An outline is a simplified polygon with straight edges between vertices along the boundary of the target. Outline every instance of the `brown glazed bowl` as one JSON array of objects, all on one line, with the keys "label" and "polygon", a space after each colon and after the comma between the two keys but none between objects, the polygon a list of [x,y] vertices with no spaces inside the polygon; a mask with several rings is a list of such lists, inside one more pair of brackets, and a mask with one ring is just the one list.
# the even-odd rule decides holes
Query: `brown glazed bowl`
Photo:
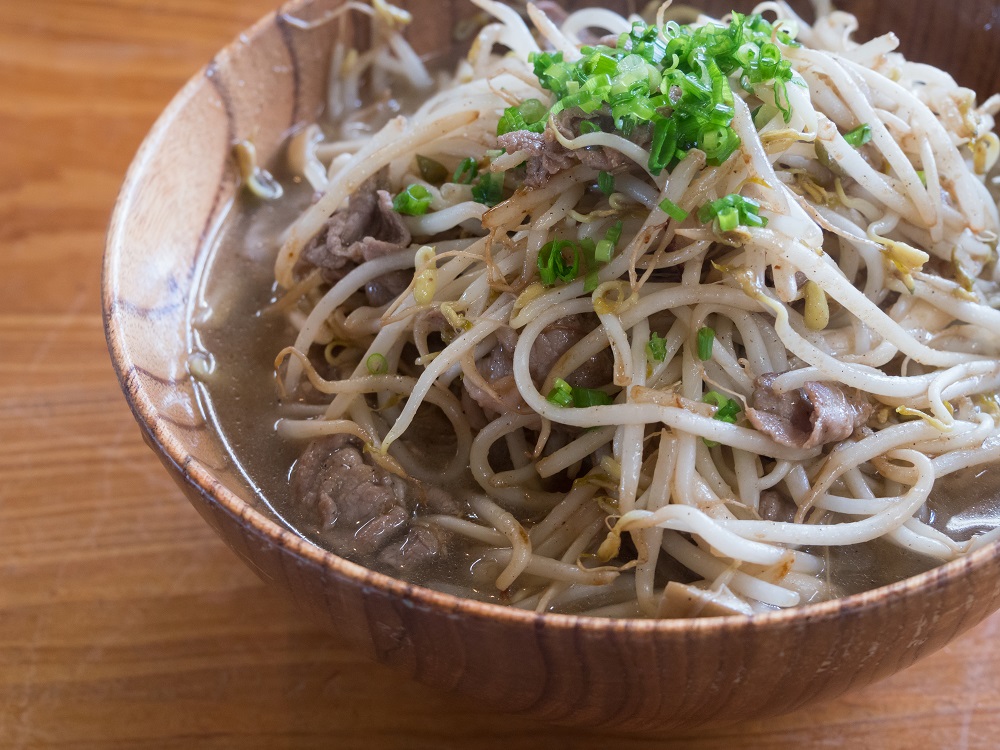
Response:
[{"label": "brown glazed bowl", "polygon": [[[157,122],[129,170],[111,225],[104,268],[103,307],[109,350],[126,396],[147,441],[200,513],[227,543],[261,578],[285,591],[304,610],[372,657],[429,686],[457,691],[498,710],[523,712],[557,723],[653,731],[781,713],[884,678],[936,650],[1000,606],[1000,544],[903,582],[849,598],[761,616],[669,621],[623,621],[536,614],[456,598],[394,580],[324,552],[285,528],[241,486],[218,438],[201,416],[187,367],[189,311],[201,261],[234,200],[238,180],[230,155],[233,141],[252,137],[263,160],[272,159],[290,127],[319,115],[328,53],[336,23],[304,28],[300,21],[320,19],[343,0],[295,0],[242,35],[190,81]],[[895,29],[909,54],[945,67],[983,97],[1000,88],[1000,31],[991,28],[1000,13],[998,2],[919,0],[896,3],[840,2],[841,7],[860,13],[866,35]],[[450,49],[454,21],[471,10],[461,1],[413,0],[404,3],[416,16],[409,33],[419,51]],[[748,9],[747,1],[706,2],[711,13]]]}]

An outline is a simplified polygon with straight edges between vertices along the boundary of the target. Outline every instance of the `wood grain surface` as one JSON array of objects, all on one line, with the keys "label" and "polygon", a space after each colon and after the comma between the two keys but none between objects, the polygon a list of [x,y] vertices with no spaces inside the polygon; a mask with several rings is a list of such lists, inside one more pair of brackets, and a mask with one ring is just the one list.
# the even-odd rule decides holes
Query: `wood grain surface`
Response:
[{"label": "wood grain surface", "polygon": [[370,663],[315,627],[261,583],[226,549],[183,498],[141,439],[114,378],[105,349],[99,306],[100,261],[107,223],[122,176],[144,134],[180,85],[221,46],[273,6],[274,0],[0,0],[0,418],[0,748],[445,748],[762,748],[789,747],[912,748],[994,748],[1000,735],[1000,614],[990,619],[949,647],[903,673],[864,691],[776,720],[711,729],[689,736],[638,738],[559,729],[483,711],[459,697],[432,693]]}]

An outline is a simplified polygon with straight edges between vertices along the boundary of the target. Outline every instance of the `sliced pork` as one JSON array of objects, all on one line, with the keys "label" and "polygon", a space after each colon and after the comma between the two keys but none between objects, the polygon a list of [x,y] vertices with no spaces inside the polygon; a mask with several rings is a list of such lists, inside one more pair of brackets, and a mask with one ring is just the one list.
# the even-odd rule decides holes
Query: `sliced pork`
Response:
[{"label": "sliced pork", "polygon": [[446,490],[399,477],[372,463],[355,437],[344,435],[336,435],[312,441],[296,463],[291,476],[292,495],[300,509],[334,551],[345,556],[378,554],[387,565],[428,563],[435,556],[448,556],[448,536],[443,532],[413,523],[418,507],[425,512],[458,515],[461,505]]},{"label": "sliced pork", "polygon": [[804,449],[809,449],[846,439],[867,422],[873,410],[873,405],[859,395],[848,395],[836,385],[813,381],[805,383],[802,388],[781,394],[771,388],[778,374],[770,373],[757,378],[751,400],[752,408],[747,409],[747,417],[754,427],[782,445]]},{"label": "sliced pork", "polygon": [[393,208],[391,195],[385,190],[379,189],[379,176],[377,175],[364,182],[350,198],[346,207],[339,209],[327,221],[324,227],[304,248],[297,269],[301,275],[314,268],[320,269],[326,282],[336,283],[360,263],[400,251],[411,245],[411,235],[402,218]]}]

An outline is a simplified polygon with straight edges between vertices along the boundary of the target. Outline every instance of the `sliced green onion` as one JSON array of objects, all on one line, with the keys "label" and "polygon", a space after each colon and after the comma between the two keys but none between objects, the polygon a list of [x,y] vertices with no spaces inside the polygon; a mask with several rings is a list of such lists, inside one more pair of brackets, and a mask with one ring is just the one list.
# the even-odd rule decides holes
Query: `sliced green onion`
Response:
[{"label": "sliced green onion", "polygon": [[426,214],[430,206],[432,199],[430,192],[423,185],[417,184],[411,184],[403,191],[398,194],[393,200],[393,207],[395,211],[401,214],[415,216]]},{"label": "sliced green onion", "polygon": [[531,132],[540,133],[544,130],[548,109],[539,99],[532,98],[526,100],[519,105],[510,107],[505,110],[498,123],[497,136],[511,132],[526,130]]},{"label": "sliced green onion", "polygon": [[369,356],[366,361],[366,368],[371,375],[380,375],[388,372],[388,364],[385,356],[379,353],[374,353]]},{"label": "sliced green onion", "polygon": [[503,114],[499,120],[496,131],[497,137],[509,133],[528,129],[528,127],[521,117],[516,106],[511,106],[504,110]]},{"label": "sliced green onion", "polygon": [[727,126],[702,131],[697,141],[697,145],[706,155],[706,160],[709,165],[718,166],[725,162],[736,150],[740,144],[740,140],[733,129]]},{"label": "sliced green onion", "polygon": [[596,244],[589,238],[584,238],[577,243],[580,249],[581,255],[585,269],[584,292],[589,293],[593,291],[600,284],[598,263],[595,256],[596,250]]},{"label": "sliced green onion", "polygon": [[[716,411],[712,418],[720,421],[734,425],[741,410],[739,403],[722,395],[715,391],[710,391],[703,396],[703,402],[711,404],[717,407]],[[712,448],[718,446],[718,442],[703,438],[703,440],[707,447]]]},{"label": "sliced green onion", "polygon": [[[553,240],[543,246],[538,255],[537,264],[541,281],[544,286],[552,286],[558,281],[567,283],[576,279],[579,274],[580,266],[580,248],[576,243],[566,240]],[[572,250],[571,261],[567,262],[564,251]]]},{"label": "sliced green onion", "polygon": [[859,148],[872,140],[872,134],[871,125],[864,123],[843,135],[848,144],[855,148]]},{"label": "sliced green onion", "polygon": [[654,332],[650,336],[646,346],[646,351],[647,357],[650,361],[659,362],[665,361],[666,353],[666,339]]},{"label": "sliced green onion", "polygon": [[740,212],[740,221],[744,226],[753,227],[765,227],[768,222],[767,217],[762,217],[756,212],[760,210],[756,205]]},{"label": "sliced green onion", "polygon": [[720,231],[727,232],[735,230],[739,224],[740,217],[739,212],[735,207],[731,206],[722,209],[715,215],[718,221]]},{"label": "sliced green onion", "polygon": [[702,401],[716,407],[716,411],[713,418],[720,421],[731,424],[735,424],[741,411],[741,406],[737,401],[728,398],[713,390],[704,395]]},{"label": "sliced green onion", "polygon": [[558,378],[554,381],[553,387],[546,398],[549,402],[561,407],[568,407],[585,408],[595,406],[609,405],[613,403],[611,396],[602,390],[570,386],[565,380]]},{"label": "sliced green onion", "polygon": [[715,418],[728,423],[735,424],[739,415],[742,410],[738,402],[734,400],[729,400],[729,402],[717,412]]},{"label": "sliced green onion", "polygon": [[604,239],[597,244],[595,254],[595,260],[606,263],[610,261],[613,256],[614,248],[614,243],[610,242],[606,239]]},{"label": "sliced green onion", "polygon": [[490,206],[494,206],[502,200],[503,187],[504,183],[504,176],[499,173],[486,172],[480,176],[477,184],[472,187],[472,196],[474,201]]},{"label": "sliced green onion", "polygon": [[422,178],[429,183],[438,186],[446,182],[449,176],[447,168],[439,162],[433,159],[418,154],[416,158],[418,167]]},{"label": "sliced green onion", "polygon": [[698,358],[703,361],[711,360],[714,345],[715,333],[714,329],[707,327],[703,327],[698,330],[696,337]]},{"label": "sliced green onion", "polygon": [[680,222],[685,220],[689,214],[675,203],[666,197],[664,200],[660,202],[659,206],[665,213],[676,221]]},{"label": "sliced green onion", "polygon": [[618,221],[608,229],[603,240],[597,243],[595,251],[595,260],[599,262],[609,262],[613,256],[617,244],[621,236],[623,225],[623,221]]},{"label": "sliced green onion", "polygon": [[731,232],[739,226],[758,227],[765,227],[768,222],[767,218],[759,215],[760,205],[757,201],[735,194],[731,194],[704,205],[698,211],[698,218],[701,223],[713,222],[716,230],[722,232]]},{"label": "sliced green onion", "polygon": [[523,118],[530,126],[540,122],[544,122],[548,114],[548,107],[539,100],[535,98],[529,98],[520,104],[518,109]]},{"label": "sliced green onion", "polygon": [[776,35],[779,41],[784,44],[791,47],[801,47],[801,44],[794,39],[795,32],[791,28],[783,27],[777,30]]},{"label": "sliced green onion", "polygon": [[579,408],[585,408],[593,406],[610,405],[613,401],[609,394],[601,390],[575,387],[572,390],[573,405]]},{"label": "sliced green onion", "polygon": [[568,407],[574,404],[574,390],[565,380],[557,378],[554,382],[554,386],[547,396],[547,401],[561,407]]},{"label": "sliced green onion", "polygon": [[468,157],[461,161],[453,175],[452,182],[459,184],[471,184],[479,174],[478,163],[475,159]]},{"label": "sliced green onion", "polygon": [[674,119],[659,116],[653,120],[653,131],[649,163],[650,171],[655,175],[659,175],[663,168],[674,160],[678,145],[677,125]]},{"label": "sliced green onion", "polygon": [[598,179],[598,184],[599,188],[604,195],[609,196],[615,191],[615,177],[610,173],[603,170],[599,172]]},{"label": "sliced green onion", "polygon": [[599,124],[591,120],[581,120],[578,125],[579,131],[581,135],[597,132],[602,132]]},{"label": "sliced green onion", "polygon": [[[636,21],[628,32],[620,34],[614,47],[599,45],[581,47],[579,60],[566,61],[561,52],[535,52],[529,58],[540,85],[555,96],[549,115],[576,108],[587,114],[598,112],[610,116],[615,130],[627,138],[640,126],[652,126],[652,140],[648,165],[653,175],[673,166],[692,148],[702,149],[713,167],[725,162],[741,144],[733,127],[734,95],[730,80],[737,80],[746,91],[754,94],[759,86],[770,86],[775,107],[789,122],[791,114],[786,84],[799,82],[782,52],[782,45],[795,45],[793,32],[784,28],[776,29],[760,15],[733,13],[729,25],[682,26],[672,21],[659,27]],[[598,129],[597,117],[580,122],[580,133]]]}]

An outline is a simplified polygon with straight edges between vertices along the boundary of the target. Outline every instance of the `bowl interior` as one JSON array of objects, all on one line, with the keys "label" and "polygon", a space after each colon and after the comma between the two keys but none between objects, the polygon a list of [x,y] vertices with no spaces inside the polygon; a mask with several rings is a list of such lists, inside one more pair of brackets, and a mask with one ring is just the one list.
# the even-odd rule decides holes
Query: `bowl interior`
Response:
[{"label": "bowl interior", "polygon": [[[342,6],[341,0],[296,0],[255,26],[220,54],[186,86],[163,115],[133,163],[113,219],[105,268],[104,309],[111,354],[133,409],[159,454],[190,476],[192,466],[212,479],[212,492],[235,512],[257,511],[246,518],[283,544],[289,543],[272,512],[250,488],[219,437],[204,418],[190,375],[191,336],[187,320],[198,301],[197,283],[208,252],[233,207],[238,181],[230,146],[237,140],[252,139],[263,162],[273,161],[290,129],[321,114],[329,52],[335,39],[344,38],[363,50],[369,32],[365,17],[352,12],[331,23],[329,15]],[[895,29],[908,55],[947,67],[963,83],[978,87],[981,98],[1000,86],[1000,66],[983,66],[980,60],[1000,58],[1000,36],[992,32],[993,17],[1000,17],[1000,5],[992,2],[962,2],[946,7],[935,0],[884,5],[856,0],[837,4],[860,15],[862,38]],[[410,0],[404,4],[415,16],[409,34],[419,52],[446,57],[461,53],[468,41],[455,39],[456,22],[476,16],[476,9],[465,1]],[[736,0],[706,0],[701,7],[714,14],[753,8],[753,4]],[[296,540],[296,549],[327,565],[335,558]],[[950,28],[963,45],[941,45],[940,28]],[[792,3],[807,19],[811,12],[808,2]],[[609,3],[624,11],[626,3]]]},{"label": "bowl interior", "polygon": [[[982,619],[1000,599],[1000,544],[987,547],[966,558],[892,586],[839,600],[757,617],[704,618],[684,621],[614,621],[556,615],[542,615],[457,599],[372,573],[323,551],[283,528],[243,479],[220,438],[203,416],[191,376],[189,316],[199,306],[198,282],[209,251],[232,210],[238,185],[230,147],[237,140],[251,139],[264,163],[275,159],[289,130],[321,113],[330,48],[338,34],[363,50],[368,31],[365,19],[351,12],[340,22],[328,21],[344,0],[295,0],[245,33],[190,81],[161,117],[131,166],[111,224],[104,271],[104,317],[110,352],[127,397],[147,439],[202,514],[260,576],[286,588],[302,606],[358,644],[372,657],[400,667],[427,684],[464,690],[506,710],[526,710],[555,721],[649,728],[706,722],[725,707],[732,719],[776,713],[895,672]],[[981,62],[1000,58],[1000,41],[991,26],[1000,6],[992,2],[941,3],[931,0],[878,4],[856,0],[839,4],[860,14],[863,35],[896,30],[908,55],[946,67],[964,84],[977,87],[982,99],[1000,85],[1000,67]],[[404,4],[415,15],[409,34],[417,50],[452,58],[468,42],[455,40],[454,24],[477,13],[465,0],[410,0]],[[706,0],[703,7],[714,14],[753,7],[741,0]],[[962,45],[941,44],[942,28]],[[793,3],[805,15],[808,3]]]}]

